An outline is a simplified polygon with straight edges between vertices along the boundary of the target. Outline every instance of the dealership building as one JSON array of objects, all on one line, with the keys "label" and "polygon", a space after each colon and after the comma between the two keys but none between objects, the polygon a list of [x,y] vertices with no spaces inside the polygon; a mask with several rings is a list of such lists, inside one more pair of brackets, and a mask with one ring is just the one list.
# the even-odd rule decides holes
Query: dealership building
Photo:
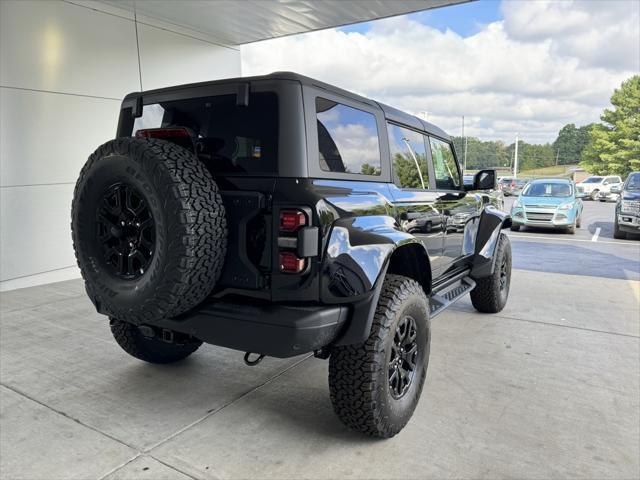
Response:
[{"label": "dealership building", "polygon": [[280,2],[267,0],[226,1],[92,0],[1,0],[0,5],[0,207],[0,290],[7,290],[79,277],[70,237],[70,206],[77,176],[88,155],[98,146],[114,137],[121,100],[127,93],[181,84],[242,76],[240,45],[262,40],[388,17],[458,3],[462,0],[399,0],[391,1],[325,0]]}]

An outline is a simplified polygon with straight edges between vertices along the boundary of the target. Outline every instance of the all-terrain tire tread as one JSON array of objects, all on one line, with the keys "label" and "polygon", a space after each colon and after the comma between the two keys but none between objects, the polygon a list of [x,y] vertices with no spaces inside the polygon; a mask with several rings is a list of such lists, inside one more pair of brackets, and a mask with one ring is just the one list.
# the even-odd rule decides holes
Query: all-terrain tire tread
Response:
[{"label": "all-terrain tire tread", "polygon": [[501,302],[499,284],[499,274],[498,270],[502,260],[502,256],[511,250],[509,238],[505,234],[501,233],[499,237],[498,244],[496,248],[496,265],[495,272],[490,276],[478,279],[476,279],[476,286],[470,293],[472,304],[476,310],[485,313],[497,313],[505,307]]},{"label": "all-terrain tire tread", "polygon": [[[335,412],[342,422],[350,428],[371,436],[387,438],[391,437],[400,431],[404,425],[391,424],[384,414],[385,410],[384,406],[385,398],[381,393],[385,387],[378,384],[377,372],[381,369],[386,369],[384,342],[390,333],[391,323],[395,314],[409,296],[415,294],[423,296],[425,307],[428,312],[428,301],[422,287],[415,281],[404,276],[388,274],[385,279],[375,313],[370,335],[364,344],[339,347],[332,350],[329,367],[329,378],[330,396]],[[421,391],[426,377],[426,370],[422,376],[414,380],[419,382],[418,391]]]},{"label": "all-terrain tire tread", "polygon": [[112,303],[106,302],[101,290],[88,275],[79,251],[81,239],[72,220],[73,244],[77,262],[85,281],[88,294],[95,303],[105,306],[105,313],[116,318],[136,323],[179,315],[194,307],[206,298],[221,274],[226,253],[227,227],[224,206],[217,186],[210,173],[194,154],[181,146],[162,140],[154,139],[120,138],[103,144],[90,157],[82,169],[75,188],[72,209],[72,219],[77,218],[77,210],[81,207],[84,190],[88,188],[86,178],[97,162],[110,155],[126,155],[138,163],[149,174],[151,182],[162,197],[162,208],[166,214],[167,236],[166,255],[161,274],[162,282],[157,295],[136,306],[135,310],[119,308]]}]

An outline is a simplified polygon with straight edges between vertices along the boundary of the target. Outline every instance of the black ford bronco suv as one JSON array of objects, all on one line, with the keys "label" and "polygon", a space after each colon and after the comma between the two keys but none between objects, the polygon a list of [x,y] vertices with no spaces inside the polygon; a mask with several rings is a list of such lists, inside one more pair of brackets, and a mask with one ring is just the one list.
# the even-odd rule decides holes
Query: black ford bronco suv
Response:
[{"label": "black ford bronco suv", "polygon": [[430,319],[469,292],[475,309],[486,313],[500,312],[508,299],[511,268],[511,245],[501,230],[510,226],[510,218],[473,191],[495,189],[495,171],[480,171],[466,187],[450,137],[438,127],[395,109],[306,77],[287,72],[264,76],[216,81],[130,94],[123,100],[116,138],[99,147],[87,160],[77,181],[72,208],[73,245],[88,293],[98,312],[108,316],[114,338],[127,353],[147,362],[167,363],[186,358],[204,342],[246,352],[245,361],[251,365],[264,356],[289,357],[314,352],[317,357],[329,358],[329,388],[335,412],[348,427],[377,437],[392,437],[406,425],[417,404],[426,376],[430,347]]}]

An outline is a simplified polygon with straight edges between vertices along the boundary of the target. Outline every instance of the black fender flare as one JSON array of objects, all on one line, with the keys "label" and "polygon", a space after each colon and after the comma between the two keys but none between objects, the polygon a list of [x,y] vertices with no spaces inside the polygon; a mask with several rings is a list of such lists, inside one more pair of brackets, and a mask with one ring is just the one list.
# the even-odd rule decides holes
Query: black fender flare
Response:
[{"label": "black fender flare", "polygon": [[471,273],[471,277],[475,279],[489,276],[493,273],[495,266],[495,251],[501,230],[511,226],[511,219],[510,215],[498,209],[491,205],[485,205],[481,214],[476,234],[474,252]]},{"label": "black fender flare", "polygon": [[[416,237],[399,229],[394,218],[384,215],[374,216],[343,218],[334,222],[325,250],[321,272],[321,299],[323,303],[349,303],[351,308],[351,320],[334,345],[346,345],[362,343],[368,337],[385,276],[395,252],[402,248],[410,247],[413,255],[419,254],[427,263],[424,267],[430,269],[429,258],[424,244]],[[427,292],[431,285],[423,285]]]}]

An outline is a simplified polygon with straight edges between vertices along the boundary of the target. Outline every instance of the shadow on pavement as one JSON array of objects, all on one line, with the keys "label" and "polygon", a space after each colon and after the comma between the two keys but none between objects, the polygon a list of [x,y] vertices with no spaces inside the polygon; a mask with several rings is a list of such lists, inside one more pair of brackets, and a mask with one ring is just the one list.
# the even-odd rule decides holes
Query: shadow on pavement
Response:
[{"label": "shadow on pavement", "polygon": [[632,249],[623,252],[626,256],[604,252],[601,248],[595,249],[578,246],[574,244],[547,244],[522,240],[512,242],[513,256],[513,268],[536,271],[619,279],[640,280],[640,262],[637,256],[637,249]]}]

